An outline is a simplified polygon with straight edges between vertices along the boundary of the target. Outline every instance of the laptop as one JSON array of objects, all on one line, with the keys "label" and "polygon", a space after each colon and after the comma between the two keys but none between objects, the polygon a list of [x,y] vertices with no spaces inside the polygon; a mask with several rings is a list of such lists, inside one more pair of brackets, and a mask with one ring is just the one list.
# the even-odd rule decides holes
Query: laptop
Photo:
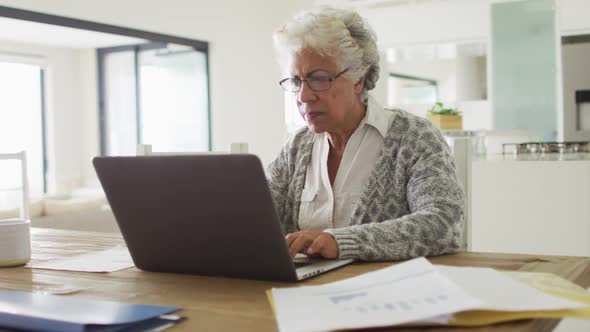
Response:
[{"label": "laptop", "polygon": [[202,155],[154,156],[136,157],[97,157],[93,159],[93,164],[133,260],[137,268],[148,271],[193,274],[291,282],[305,279],[350,263],[352,260],[311,259],[299,254],[294,261],[290,256],[285,237],[281,229],[261,162],[256,156],[247,154],[235,154],[219,155]]}]

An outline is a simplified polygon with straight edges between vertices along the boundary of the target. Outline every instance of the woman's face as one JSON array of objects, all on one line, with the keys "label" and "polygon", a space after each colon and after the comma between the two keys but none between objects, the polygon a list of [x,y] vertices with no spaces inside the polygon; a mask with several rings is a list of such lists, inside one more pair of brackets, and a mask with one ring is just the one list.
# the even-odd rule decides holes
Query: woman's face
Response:
[{"label": "woman's face", "polygon": [[[315,91],[311,89],[307,81],[303,82],[299,92],[294,92],[297,98],[296,102],[299,112],[311,130],[316,133],[326,132],[331,133],[349,129],[362,114],[364,110],[358,98],[364,83],[361,79],[358,85],[341,75],[332,81],[329,89],[321,91]],[[310,50],[305,49],[295,55],[291,67],[291,77],[297,77],[304,80],[324,77],[333,77],[342,72],[334,57],[327,57],[321,56]]]}]

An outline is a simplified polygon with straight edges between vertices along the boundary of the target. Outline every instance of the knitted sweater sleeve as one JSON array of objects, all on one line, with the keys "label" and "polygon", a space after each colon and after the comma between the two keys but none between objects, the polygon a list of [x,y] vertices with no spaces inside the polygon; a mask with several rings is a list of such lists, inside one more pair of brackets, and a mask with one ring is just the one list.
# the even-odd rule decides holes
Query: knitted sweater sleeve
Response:
[{"label": "knitted sweater sleeve", "polygon": [[[381,260],[401,260],[421,256],[439,255],[456,251],[460,248],[461,224],[464,213],[464,194],[456,178],[454,161],[449,149],[439,131],[429,127],[420,137],[411,137],[393,152],[400,158],[390,158],[397,163],[404,163],[405,174],[401,176],[399,171],[393,172],[394,182],[399,187],[405,186],[405,192],[410,213],[395,219],[383,220],[354,220],[349,227],[326,230],[335,237],[339,248],[339,258],[351,258],[370,261]],[[387,198],[368,197],[368,199],[359,203],[367,205],[364,210],[372,210],[371,201],[379,201],[387,205]],[[404,190],[402,187],[394,190]]]},{"label": "knitted sweater sleeve", "polygon": [[285,210],[290,177],[289,173],[289,162],[288,145],[286,145],[272,162],[268,166],[266,170],[268,184],[271,196],[278,216],[284,233],[288,232],[284,223]]},{"label": "knitted sweater sleeve", "polygon": [[296,163],[301,161],[301,154],[299,153],[301,142],[305,139],[307,132],[306,128],[304,127],[293,135],[284,145],[281,151],[278,155],[267,167],[266,172],[269,188],[281,227],[285,234],[297,231],[297,227],[294,217],[297,201],[297,192],[300,193],[297,189],[297,184],[302,184],[301,174],[296,172]]}]

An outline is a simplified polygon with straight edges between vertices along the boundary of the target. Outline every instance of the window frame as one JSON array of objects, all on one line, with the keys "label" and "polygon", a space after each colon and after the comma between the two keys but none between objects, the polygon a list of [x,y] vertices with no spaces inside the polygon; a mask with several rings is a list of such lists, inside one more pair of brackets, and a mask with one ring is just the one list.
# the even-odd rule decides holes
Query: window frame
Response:
[{"label": "window frame", "polygon": [[[132,37],[148,40],[154,43],[168,43],[189,46],[198,51],[205,53],[206,72],[207,100],[208,134],[209,152],[212,148],[211,102],[210,64],[209,59],[209,43],[205,41],[152,32],[90,21],[32,11],[4,6],[0,6],[0,17],[3,17],[67,27]],[[100,80],[99,83],[99,131],[100,151],[101,155],[105,155],[106,144],[106,139],[103,135],[106,123],[104,121],[107,119],[101,117],[101,111],[103,104],[100,98]],[[46,162],[44,158],[44,167],[47,168]]]}]

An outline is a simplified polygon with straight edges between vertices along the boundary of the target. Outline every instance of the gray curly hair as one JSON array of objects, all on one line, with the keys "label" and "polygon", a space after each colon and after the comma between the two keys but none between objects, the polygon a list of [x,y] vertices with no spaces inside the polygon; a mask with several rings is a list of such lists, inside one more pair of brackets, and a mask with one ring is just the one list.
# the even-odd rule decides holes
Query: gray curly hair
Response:
[{"label": "gray curly hair", "polygon": [[366,102],[368,95],[368,91],[374,88],[379,77],[379,54],[377,46],[375,33],[365,20],[356,11],[326,7],[320,7],[313,10],[301,12],[273,33],[273,37],[277,51],[283,59],[283,55],[291,56],[304,49],[310,49],[322,56],[332,56],[338,59],[340,70],[350,67],[351,69],[342,76],[356,83],[364,76],[365,81],[363,90],[360,95],[361,102]]}]

